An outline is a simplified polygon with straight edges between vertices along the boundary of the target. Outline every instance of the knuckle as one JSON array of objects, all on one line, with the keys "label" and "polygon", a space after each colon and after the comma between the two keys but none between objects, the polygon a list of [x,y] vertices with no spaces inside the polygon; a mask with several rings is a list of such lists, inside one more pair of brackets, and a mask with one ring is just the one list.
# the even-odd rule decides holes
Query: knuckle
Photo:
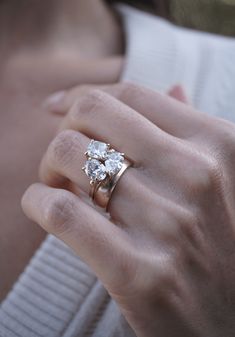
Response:
[{"label": "knuckle", "polygon": [[158,269],[152,289],[151,294],[155,293],[157,295],[156,296],[155,300],[159,301],[169,302],[171,298],[171,296],[177,292],[178,291],[177,286],[177,273],[176,271],[178,262],[176,256],[172,254],[174,253],[169,253],[164,258],[162,262],[161,260],[161,265]]},{"label": "knuckle", "polygon": [[86,94],[79,98],[74,104],[72,108],[69,113],[70,115],[70,119],[76,122],[81,119],[81,115],[87,115],[96,111],[100,106],[104,104],[106,94],[102,91],[98,89],[91,89],[86,88]]},{"label": "knuckle", "polygon": [[179,229],[182,234],[187,237],[191,240],[194,238],[195,232],[197,230],[198,226],[198,221],[195,215],[192,211],[187,210],[183,210],[180,215],[179,222],[178,220],[179,225]]},{"label": "knuckle", "polygon": [[200,194],[205,193],[212,191],[218,190],[221,186],[221,182],[223,175],[222,167],[217,159],[210,156],[206,156],[208,157],[201,157],[194,167],[197,173],[192,177],[190,184],[192,188],[192,192],[195,193],[195,192]]},{"label": "knuckle", "polygon": [[53,140],[48,149],[48,153],[49,159],[52,164],[58,165],[58,164],[63,166],[67,164],[70,160],[71,158],[71,154],[76,153],[79,151],[79,146],[80,142],[78,140],[78,133],[74,131],[70,130],[65,130],[58,134],[54,140]]},{"label": "knuckle", "polygon": [[164,241],[167,246],[173,249],[180,248],[181,244],[183,238],[187,237],[190,241],[194,241],[194,236],[196,229],[198,225],[195,216],[192,211],[176,204],[175,207],[166,213],[168,214],[166,218],[167,222],[165,222],[164,231]]},{"label": "knuckle", "polygon": [[44,202],[45,202],[43,217],[43,221],[46,226],[48,231],[56,235],[61,235],[70,230],[72,221],[74,216],[74,203],[71,197],[69,192],[65,191],[62,191],[56,195],[52,198],[51,195],[49,198],[45,198]]},{"label": "knuckle", "polygon": [[[157,212],[158,216],[157,222],[159,223],[156,227],[156,219],[154,225],[154,231],[156,231],[157,235],[162,241],[166,245],[172,247],[177,247],[180,243],[184,229],[187,230],[187,227],[192,227],[192,215],[188,210],[181,206],[174,203],[168,203],[168,205],[164,206]],[[164,210],[163,207],[167,207]],[[152,214],[152,210],[151,212],[150,214]],[[151,222],[151,215],[150,220]]]},{"label": "knuckle", "polygon": [[120,99],[124,101],[129,97],[133,97],[134,98],[139,96],[142,91],[141,87],[131,82],[125,82],[121,84],[120,83],[119,90],[119,95],[118,93],[119,99]]},{"label": "knuckle", "polygon": [[219,144],[220,142],[220,150],[222,153],[222,155],[227,156],[233,154],[235,154],[235,125],[232,123],[228,121],[224,120],[220,120],[219,127],[219,136],[217,133]]},{"label": "knuckle", "polygon": [[[135,293],[137,292],[145,298],[149,296],[150,301],[153,295],[155,300],[168,300],[172,294],[176,291],[177,286],[176,271],[176,260],[175,256],[171,253],[164,254],[160,252],[156,257],[150,257],[141,263],[141,267],[139,272],[136,276],[134,280],[135,283],[133,288],[133,282],[132,285],[133,290]],[[146,274],[148,276],[146,279]]]},{"label": "knuckle", "polygon": [[201,180],[201,184],[203,188],[204,186],[204,182],[205,180],[205,185],[206,191],[209,187],[209,189],[213,189],[218,187],[219,185],[220,187],[220,182],[222,175],[222,171],[221,167],[219,163],[216,159],[212,158],[211,157],[209,161],[206,161],[203,178],[205,178]]}]

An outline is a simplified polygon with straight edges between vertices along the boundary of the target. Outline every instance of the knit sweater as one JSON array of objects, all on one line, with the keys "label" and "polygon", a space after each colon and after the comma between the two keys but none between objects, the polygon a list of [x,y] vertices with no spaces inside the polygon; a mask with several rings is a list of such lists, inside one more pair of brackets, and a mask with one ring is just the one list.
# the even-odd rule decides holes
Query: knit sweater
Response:
[{"label": "knit sweater", "polygon": [[[48,235],[0,307],[0,337],[7,337],[118,337],[134,337],[135,335],[120,312],[119,308],[89,267],[64,244],[52,235]],[[131,81],[163,92],[167,90],[173,85],[180,83],[184,86],[193,105],[207,113],[220,116],[235,121],[235,39],[226,38],[176,27],[164,20],[131,8],[127,6],[119,5],[118,10],[122,16],[126,37],[126,60],[122,75],[122,81]]]}]

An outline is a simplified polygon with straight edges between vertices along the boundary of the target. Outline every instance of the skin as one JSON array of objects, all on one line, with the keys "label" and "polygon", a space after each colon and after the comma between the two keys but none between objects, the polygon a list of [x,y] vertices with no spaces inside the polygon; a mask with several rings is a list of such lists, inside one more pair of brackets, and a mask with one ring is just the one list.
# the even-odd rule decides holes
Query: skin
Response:
[{"label": "skin", "polygon": [[[76,84],[93,83],[97,84],[117,82],[122,69],[122,48],[121,27],[110,9],[105,6],[101,0],[50,0],[45,2],[37,1],[30,2],[26,6],[18,6],[16,1],[17,15],[13,15],[10,9],[12,1],[1,6],[0,17],[1,26],[0,35],[0,99],[1,103],[0,110],[1,115],[0,132],[1,136],[0,149],[1,156],[0,177],[0,221],[1,225],[0,246],[0,275],[5,275],[1,278],[0,287],[0,301],[4,298],[45,236],[45,232],[26,218],[21,209],[20,202],[22,195],[29,184],[38,179],[38,167],[43,154],[56,133],[61,118],[48,113],[46,106],[42,103],[48,95],[56,91],[70,88]],[[38,21],[40,21],[40,30],[38,30]]]},{"label": "skin", "polygon": [[[235,327],[235,249],[235,179],[234,175],[235,163],[235,126],[231,123],[196,111],[191,107],[167,96],[132,84],[121,84],[97,89],[76,87],[58,100],[56,110],[65,115],[59,132],[47,149],[40,166],[40,175],[42,182],[31,185],[22,198],[22,206],[28,217],[69,245],[94,271],[118,305],[132,328],[138,337],[153,337],[157,335],[167,337],[233,337]],[[91,138],[111,143],[112,147],[130,157],[135,164],[124,173],[114,191],[109,206],[110,219],[104,213],[88,204],[83,195],[89,192],[89,180],[81,169],[85,160],[84,154]]]}]

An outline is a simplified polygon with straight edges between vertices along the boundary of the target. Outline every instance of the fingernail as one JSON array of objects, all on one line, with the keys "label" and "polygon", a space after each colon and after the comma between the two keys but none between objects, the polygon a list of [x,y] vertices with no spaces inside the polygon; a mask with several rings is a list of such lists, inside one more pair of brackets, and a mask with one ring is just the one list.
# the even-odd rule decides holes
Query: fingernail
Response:
[{"label": "fingernail", "polygon": [[66,93],[66,91],[58,91],[47,97],[45,101],[43,103],[43,107],[50,112],[59,112],[61,109],[61,105],[63,101],[64,97]]},{"label": "fingernail", "polygon": [[176,85],[174,86],[168,91],[168,95],[169,95],[174,98],[184,103],[189,103],[188,98],[183,87],[180,85]]}]

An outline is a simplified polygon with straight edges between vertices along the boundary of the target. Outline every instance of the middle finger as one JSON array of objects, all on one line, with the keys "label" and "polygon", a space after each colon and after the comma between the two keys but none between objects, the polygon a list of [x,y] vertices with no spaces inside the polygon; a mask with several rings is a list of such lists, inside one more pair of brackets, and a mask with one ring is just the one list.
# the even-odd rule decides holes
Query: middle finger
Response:
[{"label": "middle finger", "polygon": [[159,128],[146,118],[127,105],[110,95],[100,90],[94,90],[87,95],[79,98],[78,100],[71,109],[62,126],[63,130],[67,128],[77,130],[92,138],[99,139],[107,143],[111,143],[121,152],[125,152],[137,165],[141,165],[144,162],[148,161],[151,155],[155,155],[156,151],[154,144],[161,139],[161,144],[164,145],[164,139],[169,142],[169,135]]}]

